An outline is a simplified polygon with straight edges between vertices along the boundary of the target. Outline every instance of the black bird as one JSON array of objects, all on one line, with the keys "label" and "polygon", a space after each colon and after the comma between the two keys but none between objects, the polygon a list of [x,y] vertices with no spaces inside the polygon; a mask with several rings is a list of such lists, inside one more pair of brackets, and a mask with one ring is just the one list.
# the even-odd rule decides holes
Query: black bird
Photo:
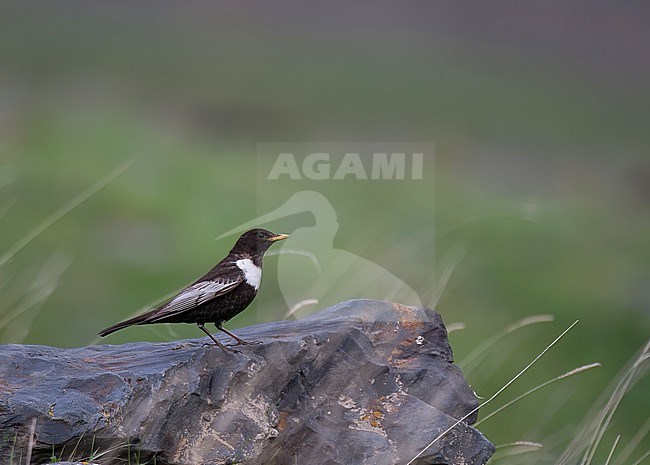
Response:
[{"label": "black bird", "polygon": [[221,349],[227,350],[204,326],[209,322],[214,323],[219,330],[224,332],[236,340],[238,344],[249,344],[224,328],[222,324],[243,311],[255,298],[261,282],[263,255],[274,242],[289,238],[287,234],[276,234],[264,229],[253,229],[243,233],[227,256],[206,274],[184,289],[176,296],[166,303],[142,315],[116,324],[103,330],[98,334],[103,337],[128,326],[158,323],[196,323]]}]

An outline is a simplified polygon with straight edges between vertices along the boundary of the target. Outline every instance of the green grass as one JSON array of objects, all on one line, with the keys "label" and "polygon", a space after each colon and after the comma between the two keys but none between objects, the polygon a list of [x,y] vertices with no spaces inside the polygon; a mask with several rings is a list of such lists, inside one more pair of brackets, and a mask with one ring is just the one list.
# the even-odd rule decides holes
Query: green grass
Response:
[{"label": "green grass", "polygon": [[[156,465],[157,459],[155,453],[150,459],[146,460],[142,459],[142,453],[139,449],[132,450],[130,443],[120,444],[103,449],[95,444],[95,438],[94,436],[89,444],[82,444],[83,436],[76,441],[71,451],[67,451],[65,445],[57,449],[53,444],[51,454],[47,459],[42,459],[37,463],[46,463],[42,460],[46,460],[49,463],[67,462],[96,464],[103,465],[123,464],[128,465]],[[15,446],[17,437],[16,436],[10,450],[9,465],[32,465],[34,462],[30,460],[31,454],[30,452],[23,454],[23,451],[17,451]]]}]

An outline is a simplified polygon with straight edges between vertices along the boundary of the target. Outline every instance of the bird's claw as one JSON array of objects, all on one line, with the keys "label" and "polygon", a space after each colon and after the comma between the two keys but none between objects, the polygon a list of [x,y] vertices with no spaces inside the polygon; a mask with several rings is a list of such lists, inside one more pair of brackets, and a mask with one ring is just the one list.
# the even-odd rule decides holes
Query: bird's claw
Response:
[{"label": "bird's claw", "polygon": [[233,347],[235,346],[227,345],[229,344],[219,346],[209,342],[205,342],[202,344],[202,348],[217,348],[221,349],[224,353],[240,353],[238,354],[244,353],[240,350]]},{"label": "bird's claw", "polygon": [[262,341],[249,341],[239,340],[234,344],[228,344],[227,347],[234,347],[242,345],[243,346],[253,345],[257,345],[262,344]]}]

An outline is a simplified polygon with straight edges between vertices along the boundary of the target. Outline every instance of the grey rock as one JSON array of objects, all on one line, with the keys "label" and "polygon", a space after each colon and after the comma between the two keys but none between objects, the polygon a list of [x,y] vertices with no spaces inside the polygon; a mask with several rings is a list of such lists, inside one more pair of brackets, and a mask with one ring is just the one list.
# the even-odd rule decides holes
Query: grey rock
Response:
[{"label": "grey rock", "polygon": [[[261,341],[228,354],[205,344],[207,338],[166,343],[137,343],[68,349],[29,345],[0,345],[0,441],[0,463],[7,463],[10,443],[16,451],[28,448],[30,419],[37,418],[32,464],[47,463],[54,449],[69,461],[92,457],[95,463],[108,464],[137,453],[140,464],[155,457],[157,465],[294,464],[324,465],[405,464],[441,434],[477,406],[477,400],[454,362],[441,316],[432,310],[370,300],[348,301],[301,320],[261,324],[236,331],[244,339]],[[413,463],[417,464],[485,464],[495,448],[480,432],[470,426],[476,419],[475,413],[438,439]]]}]

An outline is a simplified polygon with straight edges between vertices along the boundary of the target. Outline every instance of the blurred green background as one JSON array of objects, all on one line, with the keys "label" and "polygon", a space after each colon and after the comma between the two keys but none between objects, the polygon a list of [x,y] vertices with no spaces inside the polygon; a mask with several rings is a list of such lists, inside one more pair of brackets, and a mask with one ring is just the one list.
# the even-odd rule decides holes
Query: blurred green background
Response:
[{"label": "blurred green background", "polygon": [[[600,361],[604,366],[545,389],[480,426],[497,445],[523,439],[545,443],[544,450],[511,459],[523,463],[552,461],[566,445],[591,406],[650,335],[650,192],[648,60],[650,5],[643,2],[398,2],[257,3],[247,2],[204,2],[4,2],[0,10],[0,254],[26,238],[33,228],[127,160],[137,160],[128,170],[38,236],[0,267],[0,341],[73,347],[93,343],[97,331],[172,293],[213,265],[231,247],[231,238],[214,242],[216,236],[257,216],[258,190],[256,144],[261,141],[433,141],[436,145],[435,180],[428,187],[435,205],[435,264],[444,269],[444,257],[459,243],[468,250],[444,290],[438,308],[447,323],[464,322],[467,328],[449,336],[458,362],[509,324],[536,313],[555,314],[555,322],[525,327],[485,353],[481,365],[465,372],[477,393],[486,398],[508,380],[576,318],[581,322],[503,397],[504,401],[543,381],[585,363]],[[420,185],[408,184],[401,190],[395,215],[369,214],[364,232],[340,222],[335,244],[391,269],[411,269],[407,282],[420,286],[434,269],[408,243],[422,228],[420,210],[429,204]],[[650,413],[650,383],[646,377],[625,397],[601,448],[604,455],[618,433],[624,446],[642,428]],[[265,286],[252,309],[234,319],[229,328],[280,318],[285,312],[275,279],[277,256],[265,261]],[[200,336],[194,327],[137,328],[111,335],[110,343]],[[409,252],[406,264],[389,257],[390,239]],[[646,436],[628,463],[649,448]]]}]

